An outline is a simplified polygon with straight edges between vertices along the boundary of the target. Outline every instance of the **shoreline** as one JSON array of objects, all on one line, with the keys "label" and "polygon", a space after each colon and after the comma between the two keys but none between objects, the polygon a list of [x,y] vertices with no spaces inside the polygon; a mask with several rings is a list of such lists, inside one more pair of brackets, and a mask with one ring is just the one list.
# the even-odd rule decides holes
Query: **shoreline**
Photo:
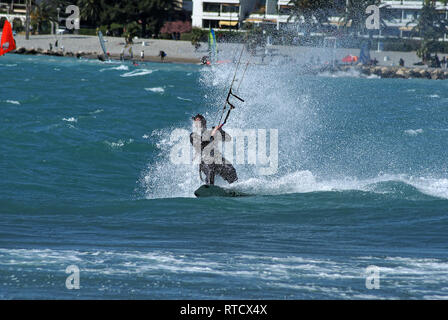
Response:
[{"label": "shoreline", "polygon": [[[104,57],[104,54],[100,54],[96,52],[86,52],[80,51],[75,53],[66,51],[65,52],[59,51],[42,50],[41,48],[36,49],[32,48],[31,49],[27,49],[23,47],[20,47],[10,53],[14,54],[27,55],[43,55],[50,56],[67,57],[82,58],[103,61],[98,58]],[[165,57],[164,61],[161,61],[160,57],[146,56],[142,59],[139,57],[132,59],[127,57],[123,60],[130,62],[135,61],[136,63],[143,62],[172,63],[200,64],[200,60],[190,58],[170,57]],[[110,54],[110,60],[116,61],[120,61],[120,55],[114,54]]]},{"label": "shoreline", "polygon": [[[382,78],[418,78],[443,80],[448,79],[448,70],[429,68],[425,66],[413,66],[419,60],[414,52],[390,52],[384,51],[380,52],[371,50],[371,58],[378,61],[378,66],[354,65],[347,65],[339,64],[331,67],[327,62],[332,59],[340,62],[345,55],[359,55],[359,49],[335,49],[307,47],[275,46],[267,46],[264,55],[260,52],[251,58],[255,62],[261,62],[263,58],[270,64],[277,65],[287,63],[298,63],[304,66],[304,74],[329,73],[331,74],[354,70],[364,75],[376,75]],[[10,53],[29,55],[43,55],[81,58],[100,60],[99,58],[104,56],[97,36],[71,35],[32,35],[29,40],[19,34],[16,38],[17,49]],[[207,45],[203,43],[197,51],[189,41],[152,39],[135,39],[131,46],[134,54],[132,60],[129,54],[125,54],[125,61],[168,63],[177,63],[201,65],[200,58],[208,54]],[[110,55],[111,60],[119,61],[121,53],[125,44],[123,38],[113,37],[104,37],[107,50]],[[218,43],[219,54],[223,59],[234,56],[234,52],[239,51],[241,47],[241,43]],[[163,62],[158,55],[163,49],[167,54]],[[58,41],[58,46],[55,50],[41,49],[45,47],[49,48]],[[408,66],[398,66],[398,61],[403,58]],[[328,64],[317,64],[313,62],[318,59]],[[144,51],[144,59],[140,59],[140,53]]]},{"label": "shoreline", "polygon": [[[91,36],[68,34],[62,35],[32,35],[27,41],[23,35],[16,35],[16,50],[10,53],[37,55],[38,54],[54,56],[77,57],[96,59],[100,56],[104,56],[99,40],[97,36]],[[163,51],[167,54],[163,62],[170,63],[185,63],[198,64],[203,56],[208,54],[208,51],[203,49],[207,46],[203,45],[200,50],[195,50],[191,43],[186,41],[182,41],[151,39],[134,39],[134,43],[130,47],[132,48],[133,58],[131,58],[128,47],[125,52],[125,60],[129,61],[144,62],[162,62],[158,52]],[[117,37],[104,37],[106,49],[112,60],[120,60],[120,56],[125,45],[125,39]],[[144,54],[144,60],[140,59],[142,51]]]},{"label": "shoreline", "polygon": [[[313,66],[308,66],[303,69],[303,73],[308,75],[325,73],[334,74],[340,72],[347,72],[356,71],[363,75],[370,76],[375,75],[381,78],[418,79],[444,80],[448,79],[448,69],[434,68],[394,66],[371,66],[358,64],[360,65]],[[79,52],[75,53],[71,52],[52,51],[32,48],[28,50],[23,47],[21,47],[10,53],[16,54],[29,55],[41,55],[90,59],[102,61],[98,58],[105,56],[96,52]],[[134,62],[179,63],[202,65],[198,60],[189,58],[167,57],[163,61],[158,57],[147,57],[135,59],[126,58],[125,61]],[[120,61],[120,55],[111,54],[110,59],[114,61]]]},{"label": "shoreline", "polygon": [[348,72],[355,71],[366,76],[372,76],[374,75],[385,79],[389,78],[394,79],[417,79],[440,80],[444,80],[448,79],[448,69],[436,68],[403,67],[401,66],[379,66],[357,65],[340,65],[338,66],[332,67],[311,68],[305,71],[306,74],[325,74],[323,73],[335,74],[339,72]]}]

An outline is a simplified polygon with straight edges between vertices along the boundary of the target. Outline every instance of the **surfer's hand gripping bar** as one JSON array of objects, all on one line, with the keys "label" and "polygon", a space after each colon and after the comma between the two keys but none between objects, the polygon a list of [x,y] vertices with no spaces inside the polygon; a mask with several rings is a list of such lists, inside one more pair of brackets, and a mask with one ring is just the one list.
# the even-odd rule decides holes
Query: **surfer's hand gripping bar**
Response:
[{"label": "surfer's hand gripping bar", "polygon": [[230,107],[229,110],[228,110],[225,118],[223,122],[219,127],[221,128],[224,124],[226,124],[228,118],[232,109],[235,109],[235,107],[230,101],[230,97],[232,96],[241,101],[242,102],[244,102],[244,100],[233,93],[231,88],[230,87],[226,101],[226,103],[223,109],[224,110],[226,109],[227,103]]}]

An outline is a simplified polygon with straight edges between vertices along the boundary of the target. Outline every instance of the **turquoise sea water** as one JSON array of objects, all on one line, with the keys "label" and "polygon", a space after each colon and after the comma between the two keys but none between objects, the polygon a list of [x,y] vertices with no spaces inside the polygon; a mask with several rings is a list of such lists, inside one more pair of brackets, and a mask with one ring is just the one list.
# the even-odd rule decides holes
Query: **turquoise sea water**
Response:
[{"label": "turquoise sea water", "polygon": [[[212,124],[223,102],[235,66],[231,64],[211,68],[177,64],[144,64],[139,67],[94,61],[36,56],[8,55],[0,58],[0,70],[5,80],[0,88],[0,298],[5,299],[106,299],[370,299],[374,298],[435,299],[448,298],[448,180],[447,167],[448,145],[448,81],[367,79],[354,74],[331,76],[302,76],[295,66],[250,66],[238,92],[247,101],[232,112],[227,128],[278,129],[278,173],[264,177],[254,165],[236,165],[240,179],[232,188],[255,195],[242,198],[194,198],[193,191],[201,185],[195,164],[174,164],[169,160],[173,144],[169,137],[175,128],[191,130],[190,116],[202,112]],[[76,264],[80,273],[80,289],[66,289],[66,267]],[[379,289],[367,289],[365,269],[375,265],[379,271]]]}]

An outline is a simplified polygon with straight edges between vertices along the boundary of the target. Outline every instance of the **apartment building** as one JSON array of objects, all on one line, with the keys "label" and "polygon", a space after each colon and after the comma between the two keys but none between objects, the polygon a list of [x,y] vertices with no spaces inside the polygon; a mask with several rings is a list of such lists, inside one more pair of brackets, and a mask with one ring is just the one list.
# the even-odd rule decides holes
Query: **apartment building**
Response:
[{"label": "apartment building", "polygon": [[[284,27],[295,21],[289,18],[293,8],[289,0],[193,0],[192,26],[196,27],[207,28],[238,29],[242,27],[245,22],[267,25],[272,25],[279,29]],[[423,4],[423,0],[383,0],[380,5],[385,27],[382,31],[383,35],[402,37],[410,36],[410,31],[415,24],[414,22],[420,15]],[[436,9],[440,12],[440,16],[444,18],[448,18],[448,4],[446,5],[440,1],[436,1]],[[329,19],[331,25],[335,27],[339,25],[339,17],[335,16]]]},{"label": "apartment building", "polygon": [[[382,12],[384,12],[384,22],[386,26],[382,32],[385,35],[401,37],[407,37],[411,35],[410,31],[416,23],[415,22],[420,16],[423,5],[423,0],[386,0],[381,3]],[[441,1],[436,1],[436,9],[439,13],[441,18],[448,19],[448,5],[443,4]]]}]

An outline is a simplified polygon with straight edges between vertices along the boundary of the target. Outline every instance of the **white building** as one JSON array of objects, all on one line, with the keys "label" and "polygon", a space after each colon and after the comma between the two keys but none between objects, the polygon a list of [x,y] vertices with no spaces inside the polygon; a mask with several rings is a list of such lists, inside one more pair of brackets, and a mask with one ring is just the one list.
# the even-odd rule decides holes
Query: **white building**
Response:
[{"label": "white building", "polygon": [[[293,7],[290,3],[290,0],[193,0],[192,24],[194,27],[207,28],[224,28],[240,29],[245,22],[257,24],[272,24],[278,29],[294,20],[288,20]],[[380,6],[383,13],[388,13],[383,16],[386,27],[382,31],[382,35],[406,37],[410,35],[410,31],[415,24],[412,22],[419,17],[423,4],[423,0],[382,0]],[[440,1],[436,1],[436,8],[440,13],[441,17],[448,18],[448,2],[446,6]],[[336,26],[340,24],[339,17],[330,17],[330,25]]]},{"label": "white building", "polygon": [[286,23],[289,16],[290,10],[289,0],[193,0],[193,5],[192,24],[194,27],[207,28],[226,28],[239,29],[243,22],[270,24]]},{"label": "white building", "polygon": [[257,0],[193,0],[192,27],[209,28],[239,28],[240,24],[245,16],[254,9]]},{"label": "white building", "polygon": [[[386,27],[382,34],[403,37],[410,36],[410,32],[413,26],[415,26],[415,21],[420,15],[423,4],[423,0],[383,0],[381,4],[382,10],[387,11],[387,16],[384,20]],[[448,19],[448,4],[446,5],[440,1],[436,1],[436,9],[439,11],[441,18]]]}]

